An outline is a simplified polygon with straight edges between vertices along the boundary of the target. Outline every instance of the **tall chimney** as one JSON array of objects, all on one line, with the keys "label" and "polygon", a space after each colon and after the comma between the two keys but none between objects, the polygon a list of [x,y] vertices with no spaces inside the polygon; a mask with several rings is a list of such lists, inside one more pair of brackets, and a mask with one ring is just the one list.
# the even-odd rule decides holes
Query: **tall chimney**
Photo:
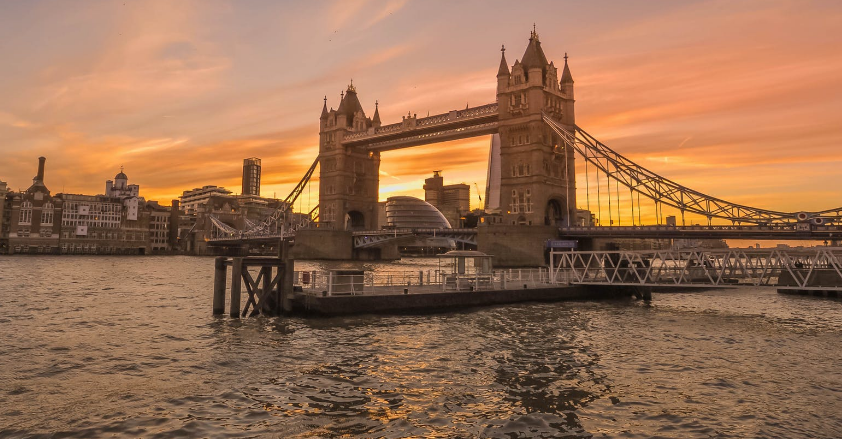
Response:
[{"label": "tall chimney", "polygon": [[43,182],[44,178],[45,160],[47,159],[44,157],[39,157],[39,164],[37,176],[36,175],[36,180],[39,181]]}]

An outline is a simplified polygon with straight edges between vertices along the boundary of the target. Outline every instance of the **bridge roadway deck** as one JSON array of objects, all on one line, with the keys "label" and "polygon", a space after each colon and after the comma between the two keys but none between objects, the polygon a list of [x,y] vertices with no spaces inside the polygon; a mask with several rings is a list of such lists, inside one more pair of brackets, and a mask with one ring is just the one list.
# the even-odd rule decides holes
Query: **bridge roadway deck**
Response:
[{"label": "bridge roadway deck", "polygon": [[[560,235],[569,238],[617,238],[682,239],[770,239],[793,240],[842,240],[842,225],[812,225],[805,229],[796,224],[763,226],[733,226],[723,225],[701,226],[605,226],[563,227],[559,228]],[[463,228],[442,229],[428,228],[415,228],[411,229],[394,229],[355,231],[353,233],[355,247],[364,247],[376,245],[392,239],[403,238],[414,235],[424,235],[434,237],[450,238],[475,244],[477,229]],[[271,234],[208,239],[208,244],[217,246],[238,245],[247,242],[257,242],[272,243],[280,239],[281,234]]]}]

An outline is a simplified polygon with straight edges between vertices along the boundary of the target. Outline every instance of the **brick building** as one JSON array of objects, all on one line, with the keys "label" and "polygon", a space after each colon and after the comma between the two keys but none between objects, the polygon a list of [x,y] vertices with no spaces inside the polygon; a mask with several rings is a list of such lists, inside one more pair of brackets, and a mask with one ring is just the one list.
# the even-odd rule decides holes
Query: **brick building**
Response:
[{"label": "brick building", "polygon": [[31,187],[24,192],[9,192],[4,195],[4,205],[0,214],[0,251],[11,254],[19,253],[76,254],[146,254],[169,249],[169,230],[170,216],[169,209],[154,202],[146,202],[139,194],[139,185],[128,185],[128,177],[121,171],[114,180],[106,182],[106,195],[57,194],[53,196],[44,184],[45,158],[40,157],[38,171]]}]

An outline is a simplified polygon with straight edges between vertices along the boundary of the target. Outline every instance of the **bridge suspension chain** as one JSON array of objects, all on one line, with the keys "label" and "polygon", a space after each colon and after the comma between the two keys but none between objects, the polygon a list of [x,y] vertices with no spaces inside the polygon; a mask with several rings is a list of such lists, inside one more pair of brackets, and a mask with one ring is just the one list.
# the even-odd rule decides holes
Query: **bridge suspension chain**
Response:
[{"label": "bridge suspension chain", "polygon": [[[798,212],[783,212],[757,208],[730,202],[693,190],[661,176],[633,162],[611,149],[576,125],[575,132],[571,132],[545,113],[543,117],[546,124],[559,136],[565,144],[570,146],[588,162],[617,182],[640,194],[653,200],[658,204],[665,204],[681,210],[683,216],[685,211],[707,217],[709,221],[713,218],[725,219],[737,223],[769,224],[790,223],[799,221]],[[807,218],[821,217],[825,219],[839,221],[842,217],[842,207],[815,212],[807,212]],[[638,199],[638,210],[641,205]]]},{"label": "bridge suspension chain", "polygon": [[293,206],[308,185],[313,174],[319,163],[319,158],[317,157],[296,186],[288,196],[284,200],[280,207],[258,224],[245,230],[243,234],[254,234],[262,232],[268,232],[269,228],[272,224],[277,223],[279,219],[285,218],[286,214]]},{"label": "bridge suspension chain", "polygon": [[277,236],[284,237],[292,235],[299,229],[308,225],[318,217],[318,204],[312,208],[306,218],[291,224],[286,230],[282,225],[279,230],[270,226],[279,222],[286,224],[287,215],[302,194],[305,188],[309,188],[309,183],[319,162],[318,156],[290,194],[282,201],[280,206],[258,223],[246,218],[244,220],[244,226],[242,230],[237,229],[225,223],[212,214],[208,216],[213,225],[212,239],[219,240],[258,238]]}]

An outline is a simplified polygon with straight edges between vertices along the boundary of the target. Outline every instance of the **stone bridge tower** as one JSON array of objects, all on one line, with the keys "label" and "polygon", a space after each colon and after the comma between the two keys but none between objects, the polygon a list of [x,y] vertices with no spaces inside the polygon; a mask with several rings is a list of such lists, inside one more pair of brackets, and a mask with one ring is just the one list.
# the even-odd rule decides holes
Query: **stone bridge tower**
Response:
[{"label": "stone bridge tower", "polygon": [[363,146],[355,147],[343,147],[342,142],[345,136],[375,129],[380,126],[379,110],[375,108],[374,118],[367,118],[357,96],[356,90],[352,83],[342,95],[338,109],[327,109],[326,96],[320,120],[320,136],[319,151],[320,169],[319,200],[320,222],[338,230],[373,230],[377,227],[380,157],[379,152],[368,152]]},{"label": "stone bridge tower", "polygon": [[501,168],[500,193],[500,207],[503,213],[505,223],[511,225],[545,225],[560,226],[576,223],[575,155],[572,148],[565,148],[560,139],[542,120],[542,113],[547,113],[572,132],[575,125],[573,83],[566,56],[560,80],[554,63],[548,61],[541,47],[538,34],[533,30],[529,39],[529,43],[521,60],[516,60],[510,71],[506,61],[504,49],[498,73],[497,98],[499,110],[500,160]]}]

